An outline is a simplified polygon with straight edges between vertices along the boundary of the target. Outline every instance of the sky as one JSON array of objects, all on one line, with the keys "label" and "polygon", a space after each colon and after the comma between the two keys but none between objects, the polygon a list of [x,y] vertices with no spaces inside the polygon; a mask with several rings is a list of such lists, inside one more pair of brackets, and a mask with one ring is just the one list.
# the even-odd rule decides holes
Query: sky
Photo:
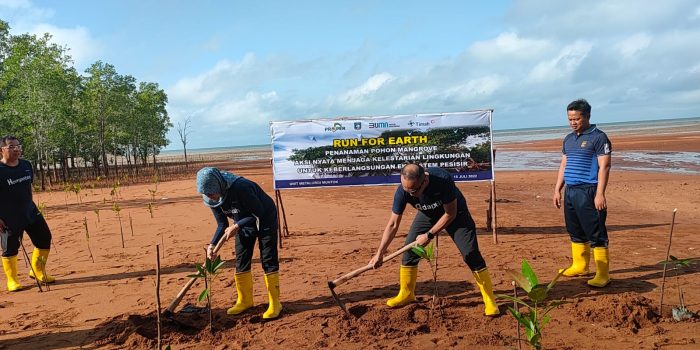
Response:
[{"label": "sky", "polygon": [[366,0],[344,1],[238,1],[68,0],[56,1],[0,0],[0,18],[10,23],[12,33],[52,34],[54,42],[67,46],[79,73],[98,60],[113,64],[120,74],[129,74],[141,81],[156,82],[168,93],[168,112],[173,125],[168,150],[182,147],[175,128],[189,117],[191,121],[188,149],[263,144],[270,142],[269,121],[283,120],[448,112],[493,108],[493,126],[495,130],[566,125],[566,105],[576,98],[585,98],[593,105],[591,123],[700,117],[700,2],[695,0],[579,1],[540,0],[506,1],[390,1]]}]

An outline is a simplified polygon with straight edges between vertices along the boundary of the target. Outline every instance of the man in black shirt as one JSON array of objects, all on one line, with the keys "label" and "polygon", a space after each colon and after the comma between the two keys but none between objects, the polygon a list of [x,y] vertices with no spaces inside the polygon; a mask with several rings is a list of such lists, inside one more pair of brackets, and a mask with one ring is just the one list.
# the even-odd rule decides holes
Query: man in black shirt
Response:
[{"label": "man in black shirt", "polygon": [[[241,313],[253,306],[253,282],[251,270],[251,263],[255,241],[259,240],[259,246],[269,300],[268,309],[263,315],[263,319],[273,319],[278,317],[282,309],[279,297],[279,267],[277,245],[277,211],[273,200],[254,182],[231,173],[210,167],[204,167],[197,174],[197,191],[202,194],[205,206],[210,207],[218,225],[207,251],[208,259],[214,259],[213,249],[223,236],[229,237],[235,234],[236,270],[235,280],[237,292],[237,300],[235,305],[227,310],[227,314],[236,315]],[[229,218],[233,219],[234,224],[229,226]]]},{"label": "man in black shirt", "polygon": [[[401,170],[401,183],[395,192],[391,217],[384,231],[379,248],[369,264],[376,268],[380,267],[387,248],[397,233],[405,207],[409,204],[419,210],[407,235],[405,245],[415,241],[422,245],[427,245],[441,230],[445,229],[457,246],[465,262],[471,270],[480,289],[485,306],[485,315],[490,316],[498,315],[499,311],[492,289],[492,283],[485,262],[478,249],[475,224],[468,210],[466,200],[455,184],[450,173],[440,168],[430,168],[426,171],[419,164],[408,164]],[[387,301],[389,307],[403,306],[415,301],[415,287],[417,276],[417,266],[421,258],[411,251],[404,253],[400,273],[400,290],[397,296]]]},{"label": "man in black shirt", "polygon": [[27,232],[35,248],[32,255],[31,262],[32,268],[29,274],[31,278],[37,278],[48,283],[56,282],[54,278],[45,273],[45,264],[49,254],[51,242],[51,232],[45,220],[39,211],[32,198],[32,192],[33,170],[30,162],[20,158],[22,149],[18,139],[9,135],[0,139],[0,151],[2,155],[0,162],[0,242],[2,246],[2,262],[4,271],[7,278],[7,291],[17,291],[23,288],[18,279],[17,262],[17,255],[21,242],[23,231]]}]

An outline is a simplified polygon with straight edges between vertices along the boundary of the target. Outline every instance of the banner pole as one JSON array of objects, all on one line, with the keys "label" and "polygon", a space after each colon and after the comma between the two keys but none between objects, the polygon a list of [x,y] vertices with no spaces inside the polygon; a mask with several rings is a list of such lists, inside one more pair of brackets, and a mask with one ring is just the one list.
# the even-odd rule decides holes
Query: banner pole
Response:
[{"label": "banner pole", "polygon": [[289,236],[289,232],[287,222],[285,210],[283,202],[281,195],[281,193],[278,189],[277,191],[277,195],[279,199],[279,203],[282,211],[282,216],[284,225],[284,229],[283,231],[285,236]]},{"label": "banner pole", "polygon": [[496,207],[497,209],[496,190],[496,184],[495,180],[491,180],[491,191],[493,200],[492,201],[492,233],[494,245],[498,243],[497,228],[497,214]]},{"label": "banner pole", "polygon": [[[280,249],[283,248],[282,237],[282,231],[281,226],[279,223],[279,218],[278,221],[277,227],[278,241],[278,245]],[[280,212],[279,199],[279,190],[275,189],[274,188],[275,194],[275,202],[277,214],[278,219],[279,217]],[[273,160],[274,159],[270,158],[270,164],[273,169],[273,174],[274,172],[274,167]],[[273,188],[275,187],[274,184],[274,175],[273,178]]]},{"label": "banner pole", "polygon": [[[491,208],[492,222],[492,233],[494,245],[498,243],[497,226],[497,204],[496,189],[496,185],[495,176],[492,177],[491,184],[491,192],[492,204]],[[494,148],[493,150],[492,169],[494,169],[495,165],[496,149]]]}]

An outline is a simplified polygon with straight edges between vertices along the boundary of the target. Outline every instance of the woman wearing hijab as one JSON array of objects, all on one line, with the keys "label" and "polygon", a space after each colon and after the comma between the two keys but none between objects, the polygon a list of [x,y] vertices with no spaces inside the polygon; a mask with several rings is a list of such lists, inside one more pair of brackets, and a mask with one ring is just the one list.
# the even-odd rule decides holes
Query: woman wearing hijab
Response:
[{"label": "woman wearing hijab", "polygon": [[[213,249],[223,236],[229,237],[235,234],[236,270],[235,280],[237,293],[237,303],[226,312],[230,315],[238,315],[253,306],[253,280],[251,270],[251,263],[255,241],[258,240],[261,259],[269,300],[268,309],[263,315],[263,319],[273,319],[278,317],[282,309],[279,297],[279,267],[277,245],[277,211],[273,200],[253,181],[213,167],[204,167],[197,172],[197,190],[203,197],[204,204],[210,207],[218,225],[215,233],[207,249],[207,258],[214,259]],[[228,217],[233,219],[233,225],[229,225]]]}]

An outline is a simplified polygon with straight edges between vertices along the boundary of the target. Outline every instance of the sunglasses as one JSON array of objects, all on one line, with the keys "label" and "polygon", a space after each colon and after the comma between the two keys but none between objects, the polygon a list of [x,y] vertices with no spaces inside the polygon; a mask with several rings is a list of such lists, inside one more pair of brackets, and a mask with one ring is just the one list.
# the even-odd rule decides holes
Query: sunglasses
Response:
[{"label": "sunglasses", "polygon": [[413,195],[420,191],[424,184],[426,179],[424,178],[422,182],[419,184],[417,188],[404,188],[404,191],[410,194],[411,195]]},{"label": "sunglasses", "polygon": [[12,150],[22,150],[22,145],[18,144],[19,145],[10,145],[2,147],[0,147],[0,148]]}]

